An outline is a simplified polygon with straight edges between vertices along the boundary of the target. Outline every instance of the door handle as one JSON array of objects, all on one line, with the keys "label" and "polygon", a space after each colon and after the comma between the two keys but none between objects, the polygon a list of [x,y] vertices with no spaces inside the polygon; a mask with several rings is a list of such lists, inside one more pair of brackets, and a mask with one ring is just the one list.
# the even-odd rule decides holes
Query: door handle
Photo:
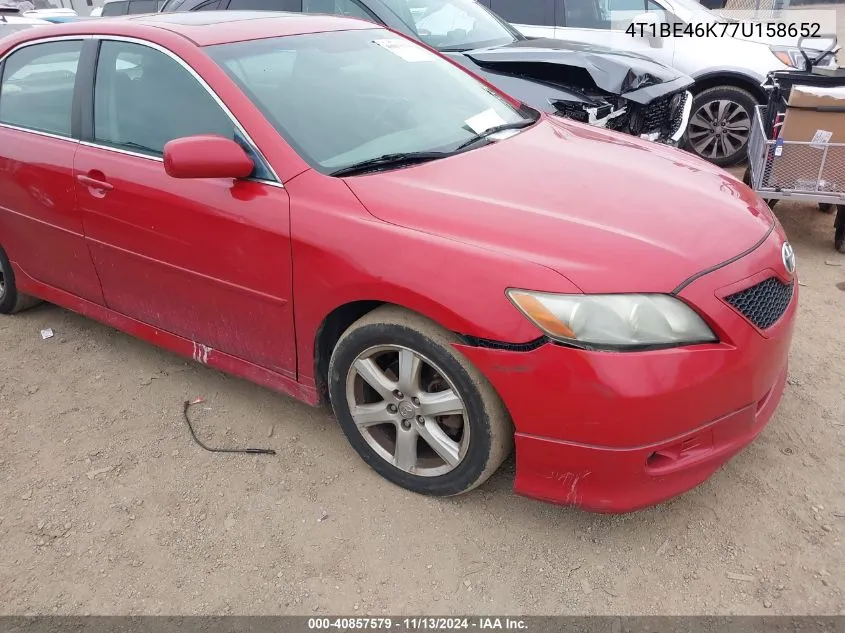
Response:
[{"label": "door handle", "polygon": [[85,175],[77,175],[76,178],[82,184],[93,189],[96,189],[104,191],[112,191],[114,186],[107,182]]}]

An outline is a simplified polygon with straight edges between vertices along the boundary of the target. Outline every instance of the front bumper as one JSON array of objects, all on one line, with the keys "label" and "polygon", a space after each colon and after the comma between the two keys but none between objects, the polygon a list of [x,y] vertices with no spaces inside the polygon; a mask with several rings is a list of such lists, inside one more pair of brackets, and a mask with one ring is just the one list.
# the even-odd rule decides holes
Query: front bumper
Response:
[{"label": "front bumper", "polygon": [[798,299],[797,285],[787,309],[776,323],[762,332],[726,303],[724,297],[773,276],[794,284],[781,262],[782,235],[776,230],[766,242],[746,257],[695,280],[677,295],[699,309],[720,337],[720,343],[637,353],[591,352],[547,343],[529,352],[459,346],[460,351],[484,373],[498,391],[513,418],[516,429],[517,469],[515,491],[533,498],[605,512],[626,512],[664,501],[698,485],[757,436],[775,412],[783,391]]}]

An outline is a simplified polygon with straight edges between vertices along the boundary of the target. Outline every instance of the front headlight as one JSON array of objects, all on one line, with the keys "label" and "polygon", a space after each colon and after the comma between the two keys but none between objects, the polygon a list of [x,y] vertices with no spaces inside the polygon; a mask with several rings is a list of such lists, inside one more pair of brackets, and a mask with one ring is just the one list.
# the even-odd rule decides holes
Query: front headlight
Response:
[{"label": "front headlight", "polygon": [[[804,69],[806,62],[800,48],[771,46],[770,49],[777,59],[786,65],[795,68]],[[818,62],[818,66],[825,66],[830,64],[835,60],[834,53],[831,52]],[[823,52],[814,50],[806,50],[807,55],[809,56],[811,61],[817,58]]]},{"label": "front headlight", "polygon": [[509,288],[507,294],[512,303],[550,338],[581,347],[615,349],[633,349],[660,346],[675,346],[718,341],[717,337],[700,316],[685,303],[669,295],[659,294],[575,295],[550,294]]}]

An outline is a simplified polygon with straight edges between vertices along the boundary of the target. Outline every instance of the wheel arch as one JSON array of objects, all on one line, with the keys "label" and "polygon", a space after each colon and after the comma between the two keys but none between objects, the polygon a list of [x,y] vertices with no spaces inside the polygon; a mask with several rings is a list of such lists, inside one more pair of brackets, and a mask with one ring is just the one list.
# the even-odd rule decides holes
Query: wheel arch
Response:
[{"label": "wheel arch", "polygon": [[[419,316],[460,337],[462,344],[498,347],[533,346],[542,333],[515,309],[493,320],[499,327],[494,329],[501,334],[496,336],[490,330],[480,329],[455,311],[431,299],[406,291],[399,293],[374,292],[356,295],[369,299],[350,298],[327,310],[314,329],[309,356],[305,356],[300,366],[301,371],[311,370],[321,403],[327,403],[328,386],[327,382],[329,361],[335,346],[343,333],[355,322],[379,307],[390,306],[402,309]],[[502,291],[503,302],[508,302]],[[500,333],[509,331],[509,336]]]},{"label": "wheel arch", "polygon": [[737,72],[727,71],[715,71],[695,77],[695,83],[693,87],[693,94],[697,95],[706,90],[711,88],[725,86],[743,89],[750,93],[760,104],[766,101],[766,94],[761,85],[760,82],[749,76]]}]

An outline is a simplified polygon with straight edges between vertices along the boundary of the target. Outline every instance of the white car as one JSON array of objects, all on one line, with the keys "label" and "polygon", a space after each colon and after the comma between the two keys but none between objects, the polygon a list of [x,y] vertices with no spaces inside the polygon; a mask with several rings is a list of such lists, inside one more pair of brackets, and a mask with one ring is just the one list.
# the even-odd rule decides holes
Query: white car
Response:
[{"label": "white car", "polygon": [[[731,165],[744,160],[751,127],[754,106],[766,97],[761,85],[769,72],[799,66],[803,60],[796,39],[745,38],[732,36],[734,22],[706,8],[694,0],[477,0],[509,21],[528,37],[554,38],[631,51],[671,66],[695,79],[693,106],[684,147],[719,166]],[[661,24],[689,25],[726,24],[724,37],[721,25],[715,37],[650,37],[650,33],[659,33]],[[817,49],[819,56],[825,48],[830,48],[821,64],[835,66],[835,38],[806,40],[803,47]],[[636,24],[633,37],[626,29],[632,23]],[[631,17],[620,20],[619,15]]]},{"label": "white car", "polygon": [[43,25],[49,25],[50,22],[40,19],[21,16],[16,9],[10,9],[0,6],[0,39],[1,39],[19,31]]}]

